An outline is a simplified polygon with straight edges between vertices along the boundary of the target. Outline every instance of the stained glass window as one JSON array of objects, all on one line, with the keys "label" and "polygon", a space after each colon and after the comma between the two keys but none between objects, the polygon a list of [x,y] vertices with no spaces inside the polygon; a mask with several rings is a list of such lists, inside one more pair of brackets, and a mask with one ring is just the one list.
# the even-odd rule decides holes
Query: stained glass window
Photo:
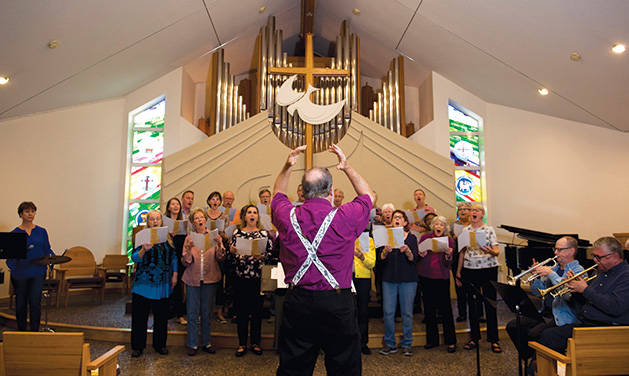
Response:
[{"label": "stained glass window", "polygon": [[125,208],[126,214],[125,218],[126,226],[126,246],[127,254],[131,255],[133,248],[132,240],[133,228],[145,224],[146,215],[149,210],[159,210],[160,206],[162,165],[164,141],[165,100],[163,97],[131,113],[130,129],[132,140],[130,154],[129,172],[128,204]]},{"label": "stained glass window", "polygon": [[482,175],[483,171],[482,119],[458,108],[454,103],[448,104],[450,140],[450,158],[455,162],[455,180],[456,202],[472,202],[483,203],[483,188],[484,180]]}]

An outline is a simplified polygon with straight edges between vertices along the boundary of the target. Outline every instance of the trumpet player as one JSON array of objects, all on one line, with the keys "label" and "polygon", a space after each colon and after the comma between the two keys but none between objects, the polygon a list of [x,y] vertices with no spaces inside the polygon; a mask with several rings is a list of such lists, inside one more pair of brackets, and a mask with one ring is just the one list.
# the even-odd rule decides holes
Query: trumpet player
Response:
[{"label": "trumpet player", "polygon": [[[582,299],[586,302],[579,311],[578,316],[580,323],[570,324],[548,329],[542,333],[539,343],[560,353],[565,353],[568,339],[572,337],[574,326],[600,326],[629,325],[629,264],[625,263],[622,247],[619,241],[612,237],[601,237],[594,242],[592,255],[596,264],[598,265],[596,277],[587,283],[580,277],[566,283],[574,299]],[[531,365],[526,372],[535,371],[535,365]]]},{"label": "trumpet player", "polygon": [[[522,359],[527,360],[533,355],[533,350],[527,345],[528,341],[538,341],[543,331],[547,329],[568,324],[578,323],[577,314],[580,305],[568,293],[554,298],[550,295],[544,296],[544,304],[541,312],[545,321],[540,321],[522,316],[520,322],[520,339],[522,347],[518,344],[518,332],[515,318],[506,325],[507,332],[519,352]],[[531,283],[531,290],[536,296],[540,296],[538,289],[542,289],[559,284],[571,272],[576,274],[584,270],[576,259],[578,241],[572,237],[567,236],[558,239],[553,249],[556,257],[556,265],[552,267],[541,265],[533,270],[541,276]]]}]

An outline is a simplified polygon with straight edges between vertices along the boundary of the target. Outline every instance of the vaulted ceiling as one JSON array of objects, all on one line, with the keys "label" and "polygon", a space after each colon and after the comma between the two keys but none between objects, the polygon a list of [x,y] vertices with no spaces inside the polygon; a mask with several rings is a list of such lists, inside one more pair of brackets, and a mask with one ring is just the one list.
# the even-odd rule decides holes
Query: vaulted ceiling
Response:
[{"label": "vaulted ceiling", "polygon": [[[611,52],[612,45],[619,43],[629,45],[629,1],[553,0],[504,1],[498,0],[317,0],[314,27],[317,52],[325,56],[329,44],[339,32],[342,20],[350,19],[351,31],[361,36],[361,70],[365,76],[382,77],[392,57],[402,54],[409,58],[406,64],[407,84],[418,86],[430,71],[434,71],[488,102],[549,115],[625,132],[629,131],[629,52],[619,55]],[[0,10],[0,76],[9,76],[9,83],[0,87],[0,120],[73,105],[123,96],[182,65],[195,81],[203,81],[209,52],[224,44],[233,75],[247,72],[252,64],[253,43],[261,26],[265,25],[269,16],[276,16],[276,27],[284,31],[284,50],[292,54],[300,29],[301,1],[297,0],[46,0],[4,1]],[[536,91],[542,86],[551,93],[543,98]],[[579,62],[570,60],[572,52],[581,55]],[[58,47],[52,50],[47,44],[58,40]]]}]

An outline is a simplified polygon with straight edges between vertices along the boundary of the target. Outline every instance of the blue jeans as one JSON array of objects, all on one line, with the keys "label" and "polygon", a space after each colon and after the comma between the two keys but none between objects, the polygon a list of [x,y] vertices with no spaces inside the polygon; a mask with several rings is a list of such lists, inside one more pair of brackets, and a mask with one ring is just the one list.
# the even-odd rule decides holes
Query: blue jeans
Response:
[{"label": "blue jeans", "polygon": [[190,348],[198,348],[199,316],[201,321],[201,336],[202,346],[207,346],[211,344],[210,319],[218,283],[210,283],[208,284],[201,284],[201,286],[186,286],[186,297],[187,319],[188,323],[187,328],[187,343]]},{"label": "blue jeans", "polygon": [[44,275],[20,280],[16,279],[11,279],[16,297],[16,318],[19,331],[26,331],[27,325],[27,305],[30,306],[30,330],[38,333],[41,319],[41,296],[46,276]]},{"label": "blue jeans", "polygon": [[400,347],[411,347],[413,340],[412,333],[413,305],[417,288],[417,282],[413,282],[391,283],[384,281],[382,282],[383,308],[385,332],[384,340],[385,345],[396,348],[395,331],[395,313],[399,295],[400,311],[402,319],[402,324],[403,338],[400,343]]}]

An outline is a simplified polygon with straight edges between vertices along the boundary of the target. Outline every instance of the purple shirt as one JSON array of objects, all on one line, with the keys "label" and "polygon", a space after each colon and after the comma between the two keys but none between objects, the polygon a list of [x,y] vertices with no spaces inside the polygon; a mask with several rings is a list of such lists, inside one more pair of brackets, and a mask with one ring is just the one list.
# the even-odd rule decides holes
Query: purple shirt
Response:
[{"label": "purple shirt", "polygon": [[[352,277],[352,267],[354,255],[354,243],[368,224],[370,210],[372,206],[371,200],[368,195],[357,196],[353,201],[340,206],[317,250],[317,255],[323,264],[339,283],[339,288],[350,288]],[[309,255],[294,230],[290,220],[290,212],[293,206],[286,195],[282,193],[277,193],[271,203],[272,219],[280,238],[280,259],[286,276],[285,283],[291,283],[296,273]],[[324,198],[311,198],[295,209],[295,215],[305,237],[312,242],[325,218],[333,208],[332,204]],[[311,290],[332,290],[331,286],[312,263],[297,286]]]},{"label": "purple shirt", "polygon": [[[444,279],[448,280],[450,277],[450,268],[452,263],[452,259],[446,259],[446,255],[445,252],[436,252],[428,251],[426,255],[421,259],[417,265],[417,272],[420,276],[432,279]],[[434,233],[427,233],[422,236],[419,242],[420,243],[427,239],[431,239],[436,237]],[[448,243],[450,248],[454,249],[454,241],[448,237]]]}]

